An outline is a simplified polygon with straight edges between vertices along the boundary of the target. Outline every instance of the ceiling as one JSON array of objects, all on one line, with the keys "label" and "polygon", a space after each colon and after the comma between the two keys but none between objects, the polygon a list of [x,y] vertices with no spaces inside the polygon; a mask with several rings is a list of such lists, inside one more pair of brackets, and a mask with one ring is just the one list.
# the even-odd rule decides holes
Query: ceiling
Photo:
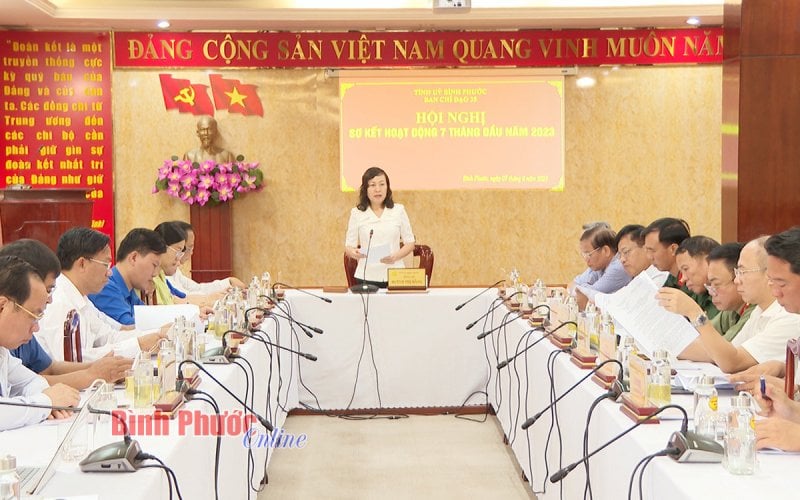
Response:
[{"label": "ceiling", "polygon": [[434,9],[432,5],[446,0],[141,0],[0,0],[0,28],[13,29],[86,30],[127,30],[158,31],[155,21],[168,18],[174,31],[237,30],[325,30],[329,31],[398,29],[403,30],[438,29],[610,28],[615,27],[686,27],[685,20],[691,16],[699,17],[703,25],[722,25],[723,0],[472,0],[470,10]]}]

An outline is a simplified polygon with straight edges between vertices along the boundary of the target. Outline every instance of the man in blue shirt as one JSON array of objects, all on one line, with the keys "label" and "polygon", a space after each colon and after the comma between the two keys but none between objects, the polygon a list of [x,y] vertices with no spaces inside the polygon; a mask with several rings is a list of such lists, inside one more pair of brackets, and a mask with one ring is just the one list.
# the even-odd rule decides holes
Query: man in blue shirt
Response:
[{"label": "man in blue shirt", "polygon": [[631,278],[626,272],[617,255],[617,249],[616,234],[607,223],[594,223],[586,226],[579,242],[579,251],[587,265],[587,269],[575,278],[570,288],[574,288],[580,310],[584,309],[588,301],[593,301],[596,293],[613,293],[628,284]]},{"label": "man in blue shirt", "polygon": [[102,312],[123,325],[135,325],[134,305],[144,305],[138,295],[137,290],[152,289],[152,279],[159,274],[160,256],[168,250],[162,237],[154,231],[143,228],[137,228],[130,231],[120,243],[117,253],[117,263],[112,269],[112,273],[105,286],[100,293],[89,295],[91,302]]},{"label": "man in blue shirt", "polygon": [[[106,357],[91,363],[81,363],[58,361],[53,361],[34,336],[29,341],[10,351],[11,355],[19,359],[26,368],[44,377],[51,384],[62,383],[78,389],[86,388],[95,380],[99,378],[111,382],[124,378],[124,372],[131,367],[132,361],[121,357]],[[0,248],[0,256],[12,256],[17,257],[31,265],[44,283],[48,294],[48,304],[55,285],[56,279],[61,272],[61,267],[57,256],[45,245],[39,241],[31,239],[21,239]]]}]

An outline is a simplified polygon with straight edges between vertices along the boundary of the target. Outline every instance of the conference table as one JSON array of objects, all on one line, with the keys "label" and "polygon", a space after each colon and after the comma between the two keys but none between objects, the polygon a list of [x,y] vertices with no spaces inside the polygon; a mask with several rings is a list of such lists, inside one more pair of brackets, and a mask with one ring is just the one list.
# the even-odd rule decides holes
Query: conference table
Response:
[{"label": "conference table", "polygon": [[[289,410],[297,406],[297,390],[292,376],[297,360],[289,353],[273,348],[268,352],[264,345],[252,340],[240,346],[240,355],[252,365],[254,377],[236,365],[204,365],[211,375],[200,373],[201,382],[198,389],[208,393],[218,404],[222,413],[228,412],[228,430],[221,439],[219,472],[220,498],[255,498],[256,492],[248,490],[248,461],[252,468],[252,485],[258,488],[273,452],[270,447],[251,443],[252,460],[244,443],[244,430],[235,428],[234,420],[244,414],[242,406],[210,378],[215,376],[229,391],[244,399],[247,388],[252,397],[252,408],[278,428],[282,425]],[[207,403],[194,400],[186,403],[177,418],[167,421],[167,429],[158,426],[160,434],[143,423],[149,413],[126,412],[125,417],[131,431],[132,438],[138,441],[143,451],[159,458],[175,472],[182,496],[186,499],[214,499],[214,469],[216,438],[202,426],[202,417],[215,413]],[[146,468],[132,473],[81,473],[76,462],[61,462],[41,493],[43,497],[85,496],[89,498],[138,499],[165,499],[170,497],[166,476],[163,470]],[[54,453],[59,441],[59,426],[68,426],[69,422],[46,421],[40,424],[0,433],[0,454],[9,453],[16,456],[18,466],[45,466]],[[111,435],[111,425],[95,424],[89,433],[94,435],[92,449],[123,438]],[[279,336],[273,327],[266,322],[263,328],[266,336],[273,342],[286,346],[296,345],[288,335]],[[269,433],[256,422],[252,435],[259,438]],[[128,403],[123,389],[116,392],[118,404]],[[254,394],[252,378],[257,381]]]},{"label": "conference table", "polygon": [[[372,295],[325,293],[320,290],[288,290],[278,309],[261,326],[263,336],[283,347],[316,355],[319,361],[307,360],[284,350],[250,341],[241,346],[240,355],[253,365],[256,383],[253,407],[279,428],[293,408],[342,414],[348,411],[396,411],[430,413],[432,409],[488,404],[493,409],[512,452],[538,498],[583,498],[585,475],[580,465],[558,485],[546,480],[555,470],[581,459],[587,411],[593,400],[606,391],[588,379],[557,404],[555,422],[548,411],[526,431],[521,429],[522,422],[545,408],[552,398],[547,358],[552,359],[552,387],[557,397],[587,374],[546,339],[533,345],[543,335],[498,303],[494,291],[486,292],[456,311],[456,307],[482,291],[477,288],[435,288],[423,293],[379,293]],[[684,464],[659,456],[647,467],[643,479],[643,498],[675,499],[738,498],[795,498],[792,473],[800,467],[799,455],[758,453],[759,469],[751,476],[733,476],[719,464]],[[589,460],[593,498],[604,499],[626,498],[631,471],[640,459],[665,447],[670,435],[681,427],[680,412],[668,410],[658,425],[642,425]],[[214,437],[173,431],[178,422],[172,420],[168,436],[134,435],[144,451],[158,457],[175,470],[184,498],[203,499],[214,497]],[[47,496],[94,495],[100,498],[148,499],[169,498],[164,472],[149,468],[129,474],[80,473],[75,462],[61,465],[42,493]],[[0,433],[0,453],[16,454],[19,465],[43,465],[55,447],[57,428],[51,422]],[[220,489],[222,498],[246,498],[257,495],[248,489],[248,454],[241,434],[223,437],[220,467]],[[589,451],[593,450],[634,425],[617,403],[607,400],[596,405],[589,429]],[[207,369],[239,398],[250,384],[241,368],[230,365],[206,365]],[[210,393],[225,411],[241,410],[241,405],[203,374],[200,388]],[[253,482],[256,487],[273,454],[269,448],[255,448]],[[210,415],[211,411],[204,402],[190,401],[184,408]],[[691,412],[691,396],[675,396],[673,401]],[[532,345],[506,367],[498,369],[497,364]],[[323,330],[306,336],[297,322]],[[108,435],[95,438],[95,447],[113,439]],[[727,396],[721,393],[720,410],[728,408]],[[306,292],[330,298],[330,304]]]},{"label": "conference table", "polygon": [[[546,338],[501,370],[497,365],[543,337],[541,332],[502,305],[498,306],[495,291],[487,292],[457,311],[455,307],[478,294],[482,289],[433,288],[426,293],[410,294],[380,292],[369,297],[351,294],[323,294],[332,300],[330,304],[304,293],[288,291],[287,302],[295,320],[324,329],[324,334],[298,337],[303,350],[318,355],[318,363],[303,363],[299,399],[302,407],[329,410],[447,407],[487,403],[492,406],[514,455],[538,498],[584,498],[585,474],[581,465],[557,485],[546,479],[558,469],[581,459],[587,412],[593,400],[607,391],[587,379],[555,406],[561,437],[559,445],[557,426],[548,441],[552,419],[548,411],[526,431],[519,428],[524,421],[548,406],[551,397],[548,358],[553,355],[553,385],[556,398],[589,373],[578,367]],[[758,453],[758,470],[752,476],[734,476],[718,464],[679,463],[667,457],[656,458],[645,470],[642,485],[644,498],[673,499],[742,498],[795,498],[792,472],[800,467],[800,455]],[[604,499],[627,498],[629,481],[634,466],[645,456],[665,448],[671,434],[681,428],[682,414],[677,410],[665,410],[659,424],[641,425],[589,460],[593,498]],[[635,424],[620,409],[620,404],[606,400],[598,404],[591,418],[588,451],[594,450]],[[692,396],[675,394],[672,399],[692,416]],[[720,411],[726,411],[731,393],[720,394]],[[377,399],[376,370],[381,394],[380,406]],[[368,318],[369,335],[365,334],[365,310]],[[486,315],[468,331],[465,326]],[[355,369],[364,349],[360,370]],[[638,497],[638,486],[635,482],[633,497]],[[492,332],[479,341],[479,333]],[[309,291],[323,296],[321,289]]]}]

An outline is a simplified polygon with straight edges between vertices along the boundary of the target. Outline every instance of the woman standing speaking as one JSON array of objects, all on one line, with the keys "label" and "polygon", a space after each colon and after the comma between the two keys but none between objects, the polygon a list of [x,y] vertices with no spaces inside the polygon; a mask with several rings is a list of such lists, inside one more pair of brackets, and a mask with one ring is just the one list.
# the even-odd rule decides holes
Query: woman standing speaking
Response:
[{"label": "woman standing speaking", "polygon": [[[403,205],[394,202],[388,175],[379,167],[371,167],[364,172],[359,192],[359,204],[351,210],[346,236],[345,251],[348,256],[359,261],[354,275],[355,281],[359,284],[373,285],[382,288],[387,288],[387,269],[391,268],[404,267],[403,258],[412,253],[414,249],[414,237],[408,216]],[[370,256],[368,265],[366,259],[368,251]],[[399,246],[402,239],[403,247]]]}]

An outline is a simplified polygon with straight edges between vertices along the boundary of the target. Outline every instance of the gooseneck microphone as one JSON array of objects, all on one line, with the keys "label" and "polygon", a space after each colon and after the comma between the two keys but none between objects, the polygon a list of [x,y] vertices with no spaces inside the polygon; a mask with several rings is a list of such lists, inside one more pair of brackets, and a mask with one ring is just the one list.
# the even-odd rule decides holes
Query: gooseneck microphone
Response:
[{"label": "gooseneck microphone", "polygon": [[[378,287],[375,285],[364,283],[360,284],[356,284],[348,289],[353,293],[368,293],[366,294],[375,293],[378,291]],[[371,241],[374,233],[374,229],[370,229],[367,248],[364,259],[364,267],[362,280],[365,282],[366,280],[366,276],[367,264],[371,245]]]},{"label": "gooseneck microphone", "polygon": [[491,306],[487,312],[483,314],[474,321],[467,325],[465,329],[468,330],[470,329],[481,320],[485,318],[495,310],[513,297],[519,294],[522,294],[522,292],[515,292],[515,293],[506,298],[499,298],[494,300],[498,303]]},{"label": "gooseneck microphone", "polygon": [[499,284],[506,280],[502,279],[486,288],[463,303],[455,307],[455,311],[458,311],[469,303],[476,299],[483,294],[497,286]]},{"label": "gooseneck microphone", "polygon": [[[557,471],[549,478],[550,482],[555,483],[560,481],[579,465],[587,460],[644,423],[666,410],[672,408],[679,410],[683,415],[684,418],[681,432],[685,432],[688,425],[688,415],[685,410],[681,406],[674,404],[669,404],[659,408],[652,414],[642,419],[621,433],[617,435],[598,448],[583,457],[579,460]],[[680,451],[676,448],[674,449],[669,449],[665,452],[671,456],[675,455]]]},{"label": "gooseneck microphone", "polygon": [[237,402],[242,405],[245,409],[253,414],[266,429],[268,431],[273,431],[273,426],[267,419],[260,415],[245,402],[231,391],[208,371],[203,365],[193,360],[183,360],[178,367],[178,378],[183,379],[182,367],[186,364],[191,364],[195,366],[203,372]]},{"label": "gooseneck microphone", "polygon": [[[545,333],[542,337],[538,339],[531,344],[527,346],[522,350],[516,353],[511,357],[501,362],[497,366],[498,370],[503,368],[512,362],[518,357],[548,337],[567,324],[571,324],[577,326],[576,322],[568,321],[561,324],[557,327],[550,331]],[[524,333],[523,335],[530,333],[537,330],[544,330],[544,327],[537,327]]]},{"label": "gooseneck microphone", "polygon": [[[514,355],[501,362],[497,365],[497,369],[499,370],[507,366],[512,362],[518,357],[530,349],[549,336],[553,332],[546,332],[542,337],[536,340],[532,343],[520,351],[515,353]],[[539,331],[544,331],[544,327],[536,327],[522,334],[524,336],[538,330]]]},{"label": "gooseneck microphone", "polygon": [[478,335],[476,339],[481,340],[492,333],[502,328],[511,323],[522,316],[521,312],[514,315],[509,319],[505,321],[499,325],[487,331],[485,331]]},{"label": "gooseneck microphone", "polygon": [[[253,307],[245,310],[245,316],[246,322],[250,311],[257,310],[262,311],[266,315],[273,315],[277,317],[285,319],[288,321],[297,325],[305,332],[308,337],[313,338],[313,336],[310,331],[320,334],[325,332],[320,328],[309,325],[296,320],[289,312],[279,307],[278,308],[286,314],[282,314],[278,313],[271,309],[259,307]],[[271,302],[277,306],[277,304],[268,298]]]},{"label": "gooseneck microphone", "polygon": [[273,296],[275,293],[275,287],[279,285],[291,289],[296,290],[311,296],[328,303],[332,303],[332,299],[312,293],[308,291],[301,288],[296,287],[281,282],[277,282],[272,285]]},{"label": "gooseneck microphone", "polygon": [[[89,453],[80,463],[80,467],[83,472],[133,472],[137,470],[144,459],[141,455],[141,448],[138,442],[132,439],[125,419],[120,416],[119,412],[97,409],[93,407],[87,402],[87,412],[95,414],[108,415],[120,422],[123,430],[123,442],[113,442],[100,447]],[[6,400],[0,400],[0,405],[44,409],[77,413],[82,411],[85,407],[75,407],[44,405]]]},{"label": "gooseneck microphone", "polygon": [[266,345],[275,347],[289,352],[300,356],[311,361],[317,361],[318,357],[312,354],[299,351],[277,344],[268,341],[260,336],[249,333],[243,332],[237,332],[245,337],[249,337]]},{"label": "gooseneck microphone", "polygon": [[587,374],[570,387],[557,398],[541,411],[526,420],[521,427],[524,431],[532,425],[547,411],[554,406],[589,377],[590,377],[604,366],[610,363],[614,363],[618,365],[622,374],[622,365],[617,359],[609,359],[597,365],[594,369],[590,370]]}]

